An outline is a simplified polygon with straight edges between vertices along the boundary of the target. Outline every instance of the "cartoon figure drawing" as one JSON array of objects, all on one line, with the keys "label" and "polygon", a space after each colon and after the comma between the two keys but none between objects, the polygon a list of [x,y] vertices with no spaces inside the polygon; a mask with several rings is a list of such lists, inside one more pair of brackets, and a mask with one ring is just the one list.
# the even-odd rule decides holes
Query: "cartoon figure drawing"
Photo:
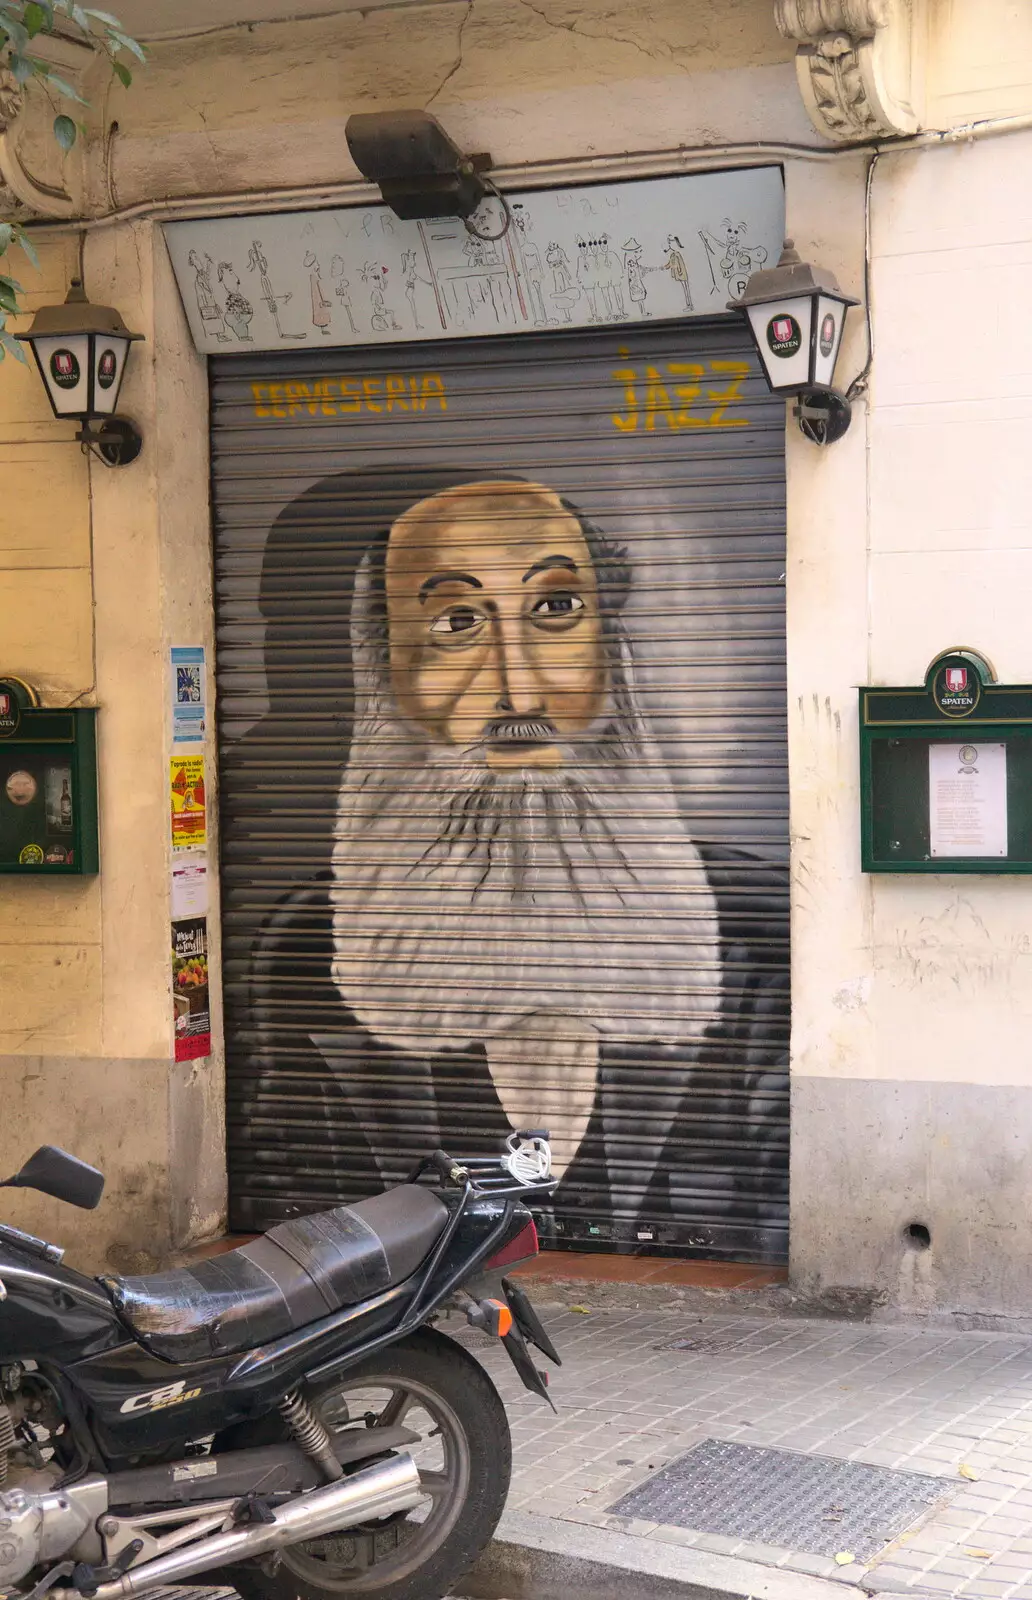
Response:
[{"label": "cartoon figure drawing", "polygon": [[531,313],[535,326],[546,326],[549,320],[544,298],[544,269],[540,252],[536,245],[530,240],[529,235],[532,230],[532,220],[521,203],[517,202],[512,207],[513,219],[516,225],[515,243],[522,267],[522,275],[526,284]]},{"label": "cartoon figure drawing", "polygon": [[636,306],[640,316],[644,318],[648,315],[645,308],[647,296],[647,287],[645,281],[645,270],[642,264],[642,247],[633,236],[622,247],[624,259],[624,271],[628,295],[632,305]]},{"label": "cartoon figure drawing", "polygon": [[249,326],[254,314],[252,305],[241,292],[240,280],[231,262],[219,262],[217,270],[218,280],[226,295],[225,310],[225,322],[241,342],[254,342]]},{"label": "cartoon figure drawing", "polygon": [[603,320],[599,313],[598,291],[599,287],[599,266],[597,256],[597,241],[578,237],[577,242],[578,254],[576,275],[578,284],[587,297],[590,313],[589,321],[596,323]]},{"label": "cartoon figure drawing", "polygon": [[422,331],[423,327],[419,317],[416,295],[417,283],[421,281],[417,265],[417,253],[414,249],[402,252],[402,272],[404,280],[406,298],[409,304],[415,330]]},{"label": "cartoon figure drawing", "polygon": [[[742,241],[748,225],[744,222],[733,223],[728,217],[721,222],[721,232],[717,234],[705,229],[698,230],[706,251],[712,282],[711,294],[725,294],[738,299],[744,292],[750,274],[767,261],[768,252],[764,246],[746,246]],[[718,282],[717,273],[723,281]]]},{"label": "cartoon figure drawing", "polygon": [[469,265],[478,267],[488,265],[490,261],[487,242],[471,235],[466,240],[462,249],[462,253]]},{"label": "cartoon figure drawing", "polygon": [[684,293],[686,311],[692,312],[693,308],[687,269],[683,253],[684,248],[678,236],[671,234],[667,238],[666,247],[666,260],[663,268],[669,272],[673,281],[679,283]]},{"label": "cartoon figure drawing", "polygon": [[304,266],[309,272],[312,309],[312,323],[325,336],[329,336],[331,319],[332,303],[326,296],[323,286],[320,267],[314,252],[308,251],[304,258]]},{"label": "cartoon figure drawing", "polygon": [[546,250],[546,262],[552,271],[553,287],[550,297],[561,313],[563,323],[572,324],[571,310],[580,297],[581,290],[574,285],[569,259],[561,245],[552,240]]},{"label": "cartoon figure drawing", "polygon": [[259,279],[262,291],[261,297],[267,305],[273,318],[280,339],[301,341],[307,338],[306,333],[296,333],[284,332],[279,318],[279,307],[292,299],[292,290],[278,295],[274,292],[269,274],[269,264],[263,252],[261,240],[253,240],[248,258],[248,271],[259,273]]},{"label": "cartoon figure drawing", "polygon": [[201,255],[195,250],[190,250],[188,260],[195,273],[195,290],[198,308],[205,334],[216,338],[219,343],[231,342],[225,327],[224,317],[213,290],[211,275],[215,265],[210,255]]},{"label": "cartoon figure drawing", "polygon": [[371,329],[375,332],[401,332],[401,327],[393,310],[387,304],[385,298],[388,269],[386,265],[368,262],[363,266],[361,275],[364,282],[368,283],[370,288],[371,318]]},{"label": "cartoon figure drawing", "polygon": [[359,331],[354,319],[350,295],[350,286],[349,281],[344,275],[344,263],[341,255],[335,255],[331,262],[331,275],[334,280],[335,286],[334,292],[340,301],[347,316],[352,333],[357,335]]},{"label": "cartoon figure drawing", "polygon": [[546,260],[553,272],[553,295],[565,294],[572,288],[572,279],[569,260],[565,252],[559,244],[553,241],[549,243],[546,252]]},{"label": "cartoon figure drawing", "polygon": [[624,276],[623,264],[610,247],[609,236],[603,233],[595,243],[595,273],[597,282],[602,294],[605,311],[611,321],[619,321],[627,316],[623,298]]}]

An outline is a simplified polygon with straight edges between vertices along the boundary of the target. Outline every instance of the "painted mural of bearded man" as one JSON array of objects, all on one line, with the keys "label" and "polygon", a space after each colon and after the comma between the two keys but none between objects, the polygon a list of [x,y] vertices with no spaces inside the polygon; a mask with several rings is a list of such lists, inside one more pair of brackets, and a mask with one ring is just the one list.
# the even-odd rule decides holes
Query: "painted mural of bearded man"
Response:
[{"label": "painted mural of bearded man", "polygon": [[[317,886],[288,894],[264,927],[252,956],[252,1017],[259,1016],[263,1070],[277,1051],[283,1078],[262,1076],[260,1091],[311,1131],[313,1161],[334,1166],[342,1100],[386,1181],[436,1144],[470,1153],[494,1149],[511,1128],[548,1126],[562,1186],[597,1195],[597,1208],[633,1220],[654,1186],[671,1130],[693,1090],[713,1140],[748,1122],[748,1095],[764,1085],[765,1050],[752,1050],[753,1076],[735,1069],[749,1060],[756,996],[725,980],[730,948],[713,883],[726,875],[691,838],[645,708],[626,619],[633,574],[626,554],[545,483],[501,473],[410,469],[325,480],[285,514],[270,540],[263,581],[270,691],[281,727],[291,725],[290,703],[276,685],[333,682],[333,706],[309,731],[315,750],[328,752],[331,723],[345,741],[336,784],[327,752],[306,782],[307,807],[326,811],[326,864]],[[312,1108],[313,1046],[322,1072],[318,1113]],[[748,902],[737,900],[738,937],[749,936]],[[779,996],[757,1030],[768,1040]],[[341,651],[340,616],[347,607],[347,650]],[[299,1110],[287,1105],[293,1076]]]},{"label": "painted mural of bearded man", "polygon": [[[417,504],[392,524],[382,567],[368,556],[359,571],[351,622],[357,705],[350,754],[341,789],[333,862],[334,979],[346,1004],[373,1036],[409,1052],[482,1044],[501,1105],[513,1129],[543,1124],[551,1129],[556,1170],[564,1173],[584,1137],[596,1099],[601,1039],[692,1041],[718,1007],[717,907],[703,867],[680,818],[670,780],[637,701],[631,649],[620,613],[630,587],[627,562],[552,491],[539,484],[499,480],[451,488]],[[647,1142],[661,1148],[667,1128],[653,1115]]]}]

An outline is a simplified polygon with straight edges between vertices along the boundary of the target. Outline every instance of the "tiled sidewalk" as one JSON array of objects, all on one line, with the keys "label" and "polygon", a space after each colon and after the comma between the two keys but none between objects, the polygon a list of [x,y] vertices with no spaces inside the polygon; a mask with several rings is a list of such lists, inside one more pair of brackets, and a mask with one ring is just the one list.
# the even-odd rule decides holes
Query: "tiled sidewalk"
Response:
[{"label": "tiled sidewalk", "polygon": [[[517,1462],[509,1508],[605,1527],[840,1581],[870,1592],[971,1596],[983,1600],[1032,1600],[1032,1339],[1018,1336],[670,1311],[591,1310],[587,1315],[556,1307],[544,1317],[565,1361],[551,1381],[558,1417],[522,1390],[502,1349],[482,1336],[445,1325],[482,1358],[503,1391],[513,1428]],[[948,1504],[866,1566],[615,1517],[606,1510],[627,1490],[704,1438],[736,1441],[934,1474],[956,1489]],[[549,1295],[543,1282],[534,1295],[542,1310]]]}]

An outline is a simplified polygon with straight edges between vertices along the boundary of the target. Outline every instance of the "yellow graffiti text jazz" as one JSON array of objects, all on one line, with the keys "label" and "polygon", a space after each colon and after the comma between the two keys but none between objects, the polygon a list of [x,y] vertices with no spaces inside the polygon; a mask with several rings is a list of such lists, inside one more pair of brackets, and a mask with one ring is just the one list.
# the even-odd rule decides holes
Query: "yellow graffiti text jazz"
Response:
[{"label": "yellow graffiti text jazz", "polygon": [[[613,378],[624,385],[626,412],[612,414],[612,424],[621,431],[634,432],[641,426],[646,431],[653,431],[659,418],[672,430],[709,427],[729,428],[747,426],[747,418],[737,413],[729,415],[729,407],[741,401],[741,386],[751,369],[746,361],[715,360],[708,363],[668,362],[663,370],[649,364],[640,371],[628,367],[613,371]],[[704,380],[718,378],[724,380],[716,386]]]},{"label": "yellow graffiti text jazz", "polygon": [[370,413],[390,413],[396,410],[422,412],[433,401],[445,412],[447,403],[444,379],[438,374],[411,375],[389,374],[382,377],[337,377],[306,381],[286,381],[279,383],[251,383],[255,416],[260,419],[285,418],[302,415],[334,417]]}]

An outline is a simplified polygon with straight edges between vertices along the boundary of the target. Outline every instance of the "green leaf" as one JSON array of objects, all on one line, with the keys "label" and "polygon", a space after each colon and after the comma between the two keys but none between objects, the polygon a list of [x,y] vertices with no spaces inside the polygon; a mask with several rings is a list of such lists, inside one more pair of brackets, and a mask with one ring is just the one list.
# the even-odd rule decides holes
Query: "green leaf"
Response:
[{"label": "green leaf", "polygon": [[28,47],[29,41],[28,33],[20,21],[8,12],[3,15],[3,23],[15,52],[22,52]]},{"label": "green leaf", "polygon": [[26,357],[21,344],[5,332],[0,329],[0,359],[6,354],[10,354],[22,364],[26,364]]},{"label": "green leaf", "polygon": [[65,114],[56,116],[53,125],[54,135],[61,148],[67,152],[73,147],[77,134],[77,130],[75,122]]},{"label": "green leaf", "polygon": [[0,293],[11,292],[15,294],[22,292],[22,285],[16,280],[8,276],[0,275]]},{"label": "green leaf", "polygon": [[12,223],[0,221],[0,255],[5,252],[14,239],[15,235],[14,225]]},{"label": "green leaf", "polygon": [[132,82],[132,74],[129,68],[123,63],[117,60],[112,61],[113,70],[124,87],[129,88]]},{"label": "green leaf", "polygon": [[23,230],[18,229],[17,242],[33,267],[38,271],[40,267],[38,255],[29,237]]},{"label": "green leaf", "polygon": [[9,63],[11,71],[17,83],[23,84],[29,81],[36,73],[38,69],[34,61],[29,57],[19,54],[12,53]]},{"label": "green leaf", "polygon": [[20,309],[16,292],[6,288],[2,280],[0,280],[0,313],[9,313],[17,315]]},{"label": "green leaf", "polygon": [[142,63],[146,63],[146,53],[144,49],[136,40],[113,27],[110,31],[111,38],[117,42],[119,46],[127,50],[132,54]]},{"label": "green leaf", "polygon": [[24,12],[24,24],[30,39],[36,37],[40,32],[48,30],[51,20],[45,7],[36,0],[28,0]]},{"label": "green leaf", "polygon": [[63,96],[82,104],[89,103],[65,80],[47,68],[45,73],[46,81]]}]

